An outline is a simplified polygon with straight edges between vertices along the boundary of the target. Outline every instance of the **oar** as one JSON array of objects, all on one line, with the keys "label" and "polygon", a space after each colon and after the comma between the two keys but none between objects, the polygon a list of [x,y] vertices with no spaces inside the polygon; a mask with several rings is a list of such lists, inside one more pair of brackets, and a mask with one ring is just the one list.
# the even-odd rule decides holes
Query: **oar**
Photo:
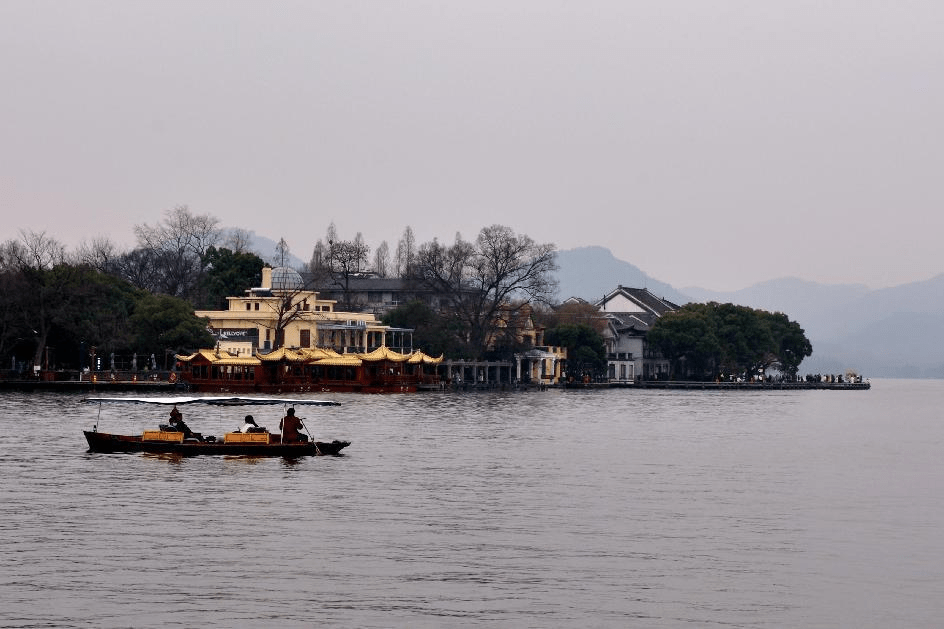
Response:
[{"label": "oar", "polygon": [[314,440],[307,427],[307,418],[299,418],[300,422],[301,420],[301,425],[304,431],[309,438],[309,442],[314,443]]}]

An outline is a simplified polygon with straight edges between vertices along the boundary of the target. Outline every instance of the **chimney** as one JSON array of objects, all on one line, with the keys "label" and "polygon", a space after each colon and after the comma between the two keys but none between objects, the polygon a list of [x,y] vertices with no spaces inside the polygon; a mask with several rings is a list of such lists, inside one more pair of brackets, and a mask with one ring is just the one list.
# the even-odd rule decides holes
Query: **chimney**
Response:
[{"label": "chimney", "polygon": [[272,288],[272,267],[262,267],[262,277],[261,288],[268,289]]}]

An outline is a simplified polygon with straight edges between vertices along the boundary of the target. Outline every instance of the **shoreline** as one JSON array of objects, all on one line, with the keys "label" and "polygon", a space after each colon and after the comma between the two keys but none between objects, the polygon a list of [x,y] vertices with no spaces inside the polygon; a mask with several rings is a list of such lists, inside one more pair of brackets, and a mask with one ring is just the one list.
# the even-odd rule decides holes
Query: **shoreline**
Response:
[{"label": "shoreline", "polygon": [[[415,392],[465,392],[503,390],[533,391],[538,390],[591,390],[624,389],[694,390],[755,391],[784,390],[869,390],[872,384],[868,381],[852,383],[812,382],[747,382],[741,383],[729,382],[650,381],[640,382],[613,382],[558,384],[521,384],[515,385],[492,383],[468,385],[460,387],[451,386],[420,388]],[[172,383],[164,381],[109,381],[103,382],[73,381],[11,380],[0,380],[0,391],[82,393],[105,392],[142,392],[167,393],[194,390],[183,383]]]}]

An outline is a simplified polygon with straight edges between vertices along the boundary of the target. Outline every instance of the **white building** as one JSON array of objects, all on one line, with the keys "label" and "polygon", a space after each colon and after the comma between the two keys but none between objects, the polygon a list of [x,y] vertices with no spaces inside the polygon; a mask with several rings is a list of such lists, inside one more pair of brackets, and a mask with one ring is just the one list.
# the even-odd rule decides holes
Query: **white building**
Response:
[{"label": "white building", "polygon": [[678,310],[679,306],[655,295],[646,289],[619,287],[594,304],[601,311],[607,323],[603,333],[608,363],[608,378],[611,382],[630,383],[640,380],[667,379],[669,372],[669,361],[649,350],[645,339],[648,331],[658,318],[669,312]]}]

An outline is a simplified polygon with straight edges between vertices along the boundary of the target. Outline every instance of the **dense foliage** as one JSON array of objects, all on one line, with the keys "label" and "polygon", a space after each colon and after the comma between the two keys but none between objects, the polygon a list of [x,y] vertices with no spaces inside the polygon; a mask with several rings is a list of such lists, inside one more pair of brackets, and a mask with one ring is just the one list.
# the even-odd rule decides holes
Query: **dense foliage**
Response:
[{"label": "dense foliage", "polygon": [[449,326],[455,325],[450,320],[445,318],[421,301],[415,300],[407,303],[384,315],[382,322],[387,325],[394,327],[414,329],[413,338],[413,347],[433,356],[443,355],[453,357],[462,355],[460,345],[458,341],[459,335],[455,329]]},{"label": "dense foliage", "polygon": [[261,270],[266,263],[255,253],[233,251],[228,248],[211,246],[203,256],[203,263],[205,270],[203,279],[205,296],[203,307],[207,309],[224,309],[228,307],[226,297],[240,295],[247,289],[261,284]]},{"label": "dense foliage", "polygon": [[586,375],[592,378],[596,378],[605,374],[607,367],[606,352],[603,337],[589,325],[564,323],[546,331],[545,340],[548,345],[562,346],[567,348],[567,370],[571,376],[581,376]]},{"label": "dense foliage", "polygon": [[167,355],[212,345],[213,339],[206,330],[207,320],[196,318],[191,304],[177,297],[155,295],[134,287],[125,281],[81,265],[61,264],[49,269],[32,269],[27,272],[8,270],[2,272],[2,283],[16,290],[4,293],[0,347],[9,365],[40,365],[49,368],[86,368],[93,353],[99,357],[109,354],[154,353],[164,361]]},{"label": "dense foliage", "polygon": [[[122,268],[106,246],[99,246],[94,255],[67,256],[61,244],[45,235],[30,232],[0,245],[0,287],[4,293],[0,305],[0,352],[5,368],[29,370],[31,365],[52,369],[78,369],[90,366],[92,360],[115,354],[152,354],[163,363],[175,353],[209,346],[214,341],[206,329],[207,321],[195,316],[192,303],[178,297],[155,294],[134,285],[123,276]],[[108,362],[95,366],[108,367]]]},{"label": "dense foliage", "polygon": [[812,353],[812,347],[802,328],[782,313],[773,313],[741,306],[711,302],[707,304],[689,304],[660,318],[646,336],[651,349],[659,352],[671,362],[673,379],[717,379],[728,376],[750,378],[756,377],[773,368],[785,374],[795,375],[801,361]]}]

